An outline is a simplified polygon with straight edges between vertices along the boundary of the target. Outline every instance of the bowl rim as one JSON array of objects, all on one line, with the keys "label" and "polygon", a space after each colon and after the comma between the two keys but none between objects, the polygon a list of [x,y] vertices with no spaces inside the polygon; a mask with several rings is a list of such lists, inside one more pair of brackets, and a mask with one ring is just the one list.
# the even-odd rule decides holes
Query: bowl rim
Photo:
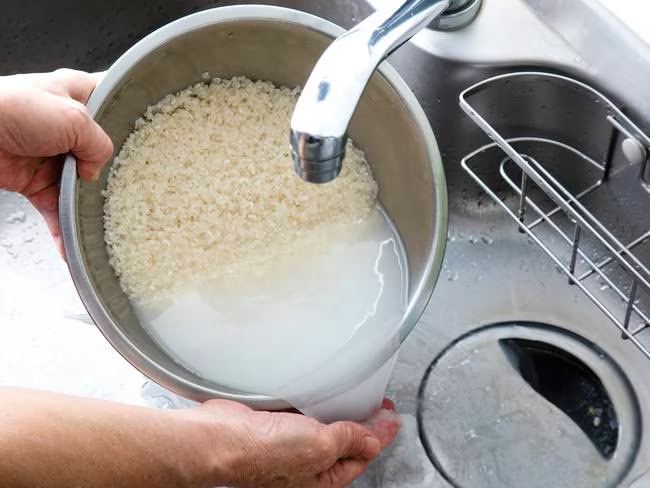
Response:
[{"label": "bowl rim", "polygon": [[[205,386],[178,376],[153,360],[128,338],[108,313],[91,281],[78,234],[78,177],[75,157],[69,153],[65,159],[60,188],[59,209],[62,236],[69,270],[78,293],[90,316],[100,331],[117,352],[144,375],[165,388],[184,397],[197,401],[220,398],[241,402],[257,409],[277,410],[291,407],[286,401],[269,396],[243,392],[223,391]],[[208,9],[180,18],[154,31],[129,48],[107,71],[89,98],[87,108],[93,118],[115,87],[132,68],[149,54],[175,38],[211,25],[247,20],[293,23],[325,35],[333,39],[344,33],[344,29],[329,21],[305,12],[282,7],[262,5],[237,5]],[[447,204],[447,188],[440,153],[431,127],[421,106],[404,80],[386,61],[376,69],[400,97],[422,133],[432,171],[435,194],[435,208],[433,238],[423,275],[402,317],[399,329],[401,343],[416,325],[430,298],[439,275],[446,246],[448,209]],[[387,359],[395,352],[386,350]]]}]

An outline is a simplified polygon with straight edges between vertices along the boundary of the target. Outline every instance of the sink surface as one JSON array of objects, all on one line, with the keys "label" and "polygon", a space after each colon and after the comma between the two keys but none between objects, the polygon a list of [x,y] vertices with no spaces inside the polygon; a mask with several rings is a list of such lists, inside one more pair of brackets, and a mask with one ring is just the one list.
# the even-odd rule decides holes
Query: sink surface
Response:
[{"label": "sink surface", "polygon": [[[442,276],[421,322],[403,346],[389,389],[395,395],[400,411],[410,416],[395,448],[397,455],[386,454],[357,486],[626,486],[649,470],[645,414],[649,412],[650,382],[646,373],[648,359],[627,341],[621,341],[619,331],[576,286],[571,286],[552,260],[507,217],[501,208],[467,177],[459,163],[470,152],[491,142],[457,106],[460,91],[493,75],[536,68],[575,77],[599,89],[625,107],[640,125],[647,127],[650,112],[632,101],[643,97],[630,83],[624,90],[614,75],[605,77],[592,50],[576,40],[580,25],[565,17],[560,24],[555,11],[549,13],[541,2],[509,2],[508,8],[524,10],[528,37],[537,37],[536,23],[541,23],[539,37],[556,36],[546,50],[513,34],[511,41],[518,46],[487,46],[483,54],[494,62],[480,65],[467,50],[456,54],[453,42],[442,33],[425,32],[390,58],[424,106],[440,146],[448,182],[450,211],[448,244]],[[579,147],[600,162],[608,152],[609,130],[600,107],[584,94],[540,81],[519,90],[515,85],[480,94],[474,105],[504,137],[538,136]],[[608,462],[605,469],[583,431],[582,443],[567,440],[570,429],[557,423],[599,388],[588,387],[579,398],[568,400],[572,375],[560,366],[562,354],[570,348],[570,337],[549,339],[529,323],[577,335],[603,361],[611,361],[627,388],[618,389],[614,375],[593,369],[602,362],[582,364],[597,375],[619,413],[620,432],[636,431],[629,439],[618,438],[616,461],[626,458],[627,467]],[[552,354],[553,360],[533,368],[535,378],[554,374],[553,390],[573,406],[564,411],[565,416],[555,417],[557,404],[536,390],[534,384],[525,382],[525,374],[505,361],[507,354],[496,340],[476,347],[476,356],[458,354],[455,365],[446,362],[455,347],[474,343],[484,327],[495,327],[517,323],[541,349],[558,346],[562,353]],[[647,212],[648,197],[636,178],[637,171],[615,155],[611,181],[590,195],[587,205],[616,231],[636,237],[650,228]],[[520,149],[549,164],[552,174],[572,189],[585,188],[596,177],[565,153],[553,148],[526,147]],[[475,169],[507,205],[516,207],[518,196],[505,185],[497,173],[505,154],[496,148],[477,155]],[[473,28],[474,40],[461,41],[469,45],[490,32],[488,13],[494,2],[487,1]],[[611,48],[625,58],[626,32],[617,41],[616,30],[607,32]],[[503,413],[526,416],[516,429],[503,427]],[[592,2],[572,2],[570,7],[596,15]],[[501,42],[507,42],[508,16],[501,18]],[[634,413],[621,414],[631,402],[638,402],[638,425]],[[639,251],[641,262],[650,263],[650,245]],[[592,462],[572,457],[583,449],[593,455]],[[617,311],[624,311],[623,303],[604,297]],[[549,444],[561,454],[553,463]],[[544,406],[552,409],[544,414],[535,412]],[[613,56],[612,51],[600,52],[602,58]],[[614,29],[606,18],[599,22]],[[646,47],[633,55],[646,55]],[[559,9],[567,2],[553,2]],[[591,285],[600,293],[601,283]],[[441,364],[454,369],[440,371]],[[489,388],[479,395],[476,388]]]},{"label": "sink surface", "polygon": [[[642,486],[645,473],[650,471],[649,413],[650,389],[649,363],[576,286],[570,286],[554,264],[461,169],[461,158],[491,141],[458,107],[458,94],[473,83],[498,74],[534,68],[578,78],[611,96],[648,133],[650,122],[650,100],[640,89],[650,81],[649,47],[630,38],[591,1],[556,2],[513,0],[511,9],[525,15],[525,36],[513,18],[503,17],[495,34],[499,0],[486,0],[468,39],[465,32],[447,33],[424,32],[393,55],[390,61],[411,87],[428,115],[441,150],[449,188],[449,232],[444,267],[428,308],[401,351],[388,389],[405,421],[396,443],[354,485],[358,487],[402,487],[603,486]],[[0,364],[0,383],[46,388],[143,404],[139,388],[145,380],[120,358],[93,327],[74,319],[84,316],[65,268],[50,246],[43,225],[19,197],[0,192],[0,268],[10,276],[0,287],[0,320],[9,334],[0,349],[13,360]],[[582,147],[598,160],[608,151],[607,129],[592,100],[541,82],[529,93],[498,91],[477,102],[508,137],[537,134]],[[227,3],[195,0],[174,6],[169,2],[143,2],[115,9],[120,29],[106,33],[107,44],[94,41],[93,29],[75,33],[59,62],[94,70],[104,66],[142,34],[195,8]],[[650,230],[646,198],[628,165],[617,153],[610,182],[589,197],[591,207],[604,212],[617,231],[633,234]],[[11,54],[0,62],[4,72],[54,68],[51,55],[23,56],[56,35],[60,8],[43,15],[43,31],[24,47],[9,41]],[[265,2],[305,9],[347,27],[362,19],[384,0],[313,2]],[[593,176],[556,152],[544,148],[537,156],[553,162],[553,171],[571,187],[582,188]],[[497,176],[503,155],[496,150],[479,155],[480,173],[510,204],[517,198]],[[575,21],[577,12],[596,20],[608,44],[586,44],[589,33]],[[112,0],[78,10],[84,26],[122,2]],[[19,24],[0,30],[0,42],[25,23],[35,22],[29,1],[11,7],[22,11]],[[491,33],[501,41],[484,47],[485,60],[454,45],[470,46]],[[547,5],[571,10],[573,16],[560,16]],[[606,58],[617,61],[610,76],[603,62]],[[639,254],[645,263],[650,262],[650,248]],[[611,298],[602,298],[620,309],[624,305]],[[508,39],[517,39],[516,46],[506,46]]]}]

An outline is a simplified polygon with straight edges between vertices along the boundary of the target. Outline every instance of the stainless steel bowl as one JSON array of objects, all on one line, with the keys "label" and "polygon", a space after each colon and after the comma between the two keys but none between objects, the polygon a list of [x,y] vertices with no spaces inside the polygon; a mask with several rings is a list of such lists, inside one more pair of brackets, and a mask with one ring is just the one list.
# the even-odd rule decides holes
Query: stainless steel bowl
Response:
[{"label": "stainless steel bowl", "polygon": [[[147,107],[169,94],[201,80],[202,73],[225,78],[242,75],[292,87],[303,84],[318,58],[332,39],[343,33],[341,28],[315,16],[288,9],[264,6],[232,6],[203,11],[168,24],[140,41],[115,62],[90,98],[87,108],[111,137],[117,152],[133,128],[134,122]],[[409,305],[400,324],[398,340],[403,340],[416,324],[430,297],[439,273],[445,248],[447,228],[447,194],[441,159],[432,130],[420,106],[406,84],[390,66],[384,63],[370,81],[350,126],[350,135],[366,153],[379,187],[379,199],[397,226],[405,245],[410,271]],[[285,408],[287,403],[274,398],[229,389],[199,377],[178,364],[147,335],[135,315],[109,263],[104,241],[102,192],[107,182],[108,167],[97,182],[89,183],[78,180],[75,158],[67,156],[61,185],[60,218],[69,268],[80,296],[93,320],[114,348],[146,376],[180,395],[199,401],[219,397],[243,402],[255,408],[274,409]],[[387,358],[393,351],[382,351]]]}]

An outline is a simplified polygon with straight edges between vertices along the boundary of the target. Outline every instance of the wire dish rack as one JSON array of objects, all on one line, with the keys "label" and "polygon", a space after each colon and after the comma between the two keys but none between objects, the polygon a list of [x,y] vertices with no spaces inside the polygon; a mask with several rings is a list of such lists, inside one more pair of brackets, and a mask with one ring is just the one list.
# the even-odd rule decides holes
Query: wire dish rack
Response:
[{"label": "wire dish rack", "polygon": [[[471,177],[512,219],[555,263],[558,270],[567,275],[569,284],[579,287],[621,332],[622,338],[631,341],[650,359],[650,187],[646,173],[650,143],[650,139],[606,97],[586,84],[560,75],[537,72],[519,72],[494,77],[475,84],[460,94],[460,106],[493,142],[477,149],[462,159],[462,167]],[[600,156],[594,158],[585,147],[575,147],[593,140],[593,134],[583,132],[567,141],[545,136],[552,132],[553,114],[538,119],[547,129],[531,133],[529,129],[507,127],[495,129],[500,120],[497,106],[484,100],[498,100],[509,93],[534,96],[534,90],[553,85],[588,101],[590,118],[603,128],[598,137],[605,147]],[[635,209],[632,215],[614,207],[618,205],[630,206],[632,201]],[[497,96],[488,94],[489,90],[497,90]]]}]

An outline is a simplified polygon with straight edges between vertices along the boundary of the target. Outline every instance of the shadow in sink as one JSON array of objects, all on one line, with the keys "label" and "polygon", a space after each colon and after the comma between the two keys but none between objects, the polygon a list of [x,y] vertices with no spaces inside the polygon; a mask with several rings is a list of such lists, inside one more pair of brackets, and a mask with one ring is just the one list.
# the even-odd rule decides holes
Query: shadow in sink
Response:
[{"label": "shadow in sink", "polygon": [[421,441],[430,460],[452,486],[466,488],[500,486],[544,487],[548,486],[573,487],[617,486],[633,464],[638,451],[640,416],[637,397],[623,371],[602,349],[577,335],[551,325],[515,322],[486,326],[467,333],[452,343],[437,356],[427,370],[419,389],[417,418]]},{"label": "shadow in sink", "polygon": [[498,341],[509,361],[522,377],[535,391],[562,411],[580,428],[602,456],[608,460],[612,458],[617,445],[619,434],[619,421],[611,398],[599,377],[581,360],[557,346],[542,341],[514,338],[505,338]]}]

